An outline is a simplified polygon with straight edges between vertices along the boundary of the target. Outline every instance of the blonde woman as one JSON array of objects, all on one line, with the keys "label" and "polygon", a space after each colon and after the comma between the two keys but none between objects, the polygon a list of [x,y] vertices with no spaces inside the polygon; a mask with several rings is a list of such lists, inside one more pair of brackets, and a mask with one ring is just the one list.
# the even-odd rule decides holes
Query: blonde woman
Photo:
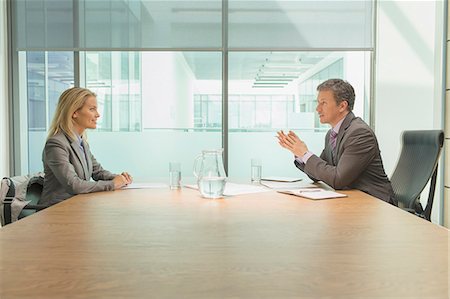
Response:
[{"label": "blonde woman", "polygon": [[96,95],[88,89],[74,87],[63,92],[60,97],[50,129],[43,153],[43,160],[45,176],[43,191],[40,204],[53,205],[77,194],[119,189],[131,183],[133,178],[126,172],[118,175],[103,169],[91,153],[86,138],[86,129],[95,129],[97,125],[97,120],[100,116],[97,109]]}]

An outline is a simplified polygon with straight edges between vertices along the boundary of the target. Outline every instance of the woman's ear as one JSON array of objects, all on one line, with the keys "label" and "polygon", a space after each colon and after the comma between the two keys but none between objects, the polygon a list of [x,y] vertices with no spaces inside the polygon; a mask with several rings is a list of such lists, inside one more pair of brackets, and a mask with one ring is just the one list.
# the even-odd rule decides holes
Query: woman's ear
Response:
[{"label": "woman's ear", "polygon": [[76,119],[78,116],[78,111],[75,111],[72,116],[73,119]]}]

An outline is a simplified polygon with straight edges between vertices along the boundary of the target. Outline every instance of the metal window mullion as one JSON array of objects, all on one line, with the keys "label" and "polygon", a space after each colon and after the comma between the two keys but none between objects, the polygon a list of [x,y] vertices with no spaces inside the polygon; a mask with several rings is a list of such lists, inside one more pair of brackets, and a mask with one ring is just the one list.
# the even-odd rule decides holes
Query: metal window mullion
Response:
[{"label": "metal window mullion", "polygon": [[76,51],[74,52],[73,53],[73,59],[74,77],[74,87],[80,87],[82,82],[83,81],[84,81],[84,87],[85,85],[85,80],[83,80],[81,78],[81,67],[80,62],[81,64],[80,57],[80,52]]},{"label": "metal window mullion", "polygon": [[[109,58],[110,68],[110,83],[111,111],[111,131],[114,132],[115,125],[116,121],[114,116],[115,114],[115,103],[114,99],[115,97],[113,93],[113,59],[114,53],[110,52],[109,54],[110,60]],[[112,19],[113,18],[112,11],[112,5],[113,1],[108,1],[109,7],[109,28],[113,28],[113,24]],[[109,40],[111,45],[112,45],[113,35],[113,31],[112,29],[109,33]],[[120,118],[118,127],[120,132]]]},{"label": "metal window mullion", "polygon": [[48,53],[46,50],[44,53],[44,89],[45,117],[44,115],[45,123],[45,127],[48,132],[49,126],[49,121],[50,123],[49,116],[49,89],[49,77],[48,58]]},{"label": "metal window mullion", "polygon": [[80,12],[79,0],[72,0],[72,20],[73,44],[75,48],[79,48],[80,47],[80,43],[79,28],[80,21],[79,10]]},{"label": "metal window mullion", "polygon": [[[375,69],[376,61],[375,63],[376,57],[376,41],[377,29],[376,31],[377,25],[377,10],[378,6],[377,4],[378,0],[374,0],[372,4],[373,9],[372,16],[372,49],[370,52],[370,69],[371,67],[370,74],[371,78],[370,79],[370,88],[368,101],[369,101],[368,105],[369,113],[369,124],[372,129],[375,130],[376,123],[375,122],[375,103],[376,105],[375,96],[376,96],[375,89],[375,85],[376,67]],[[365,89],[366,91],[366,86]],[[363,113],[366,114],[368,113]]]},{"label": "metal window mullion", "polygon": [[[110,74],[109,82],[110,81],[109,87],[110,91],[110,112],[111,128],[111,132],[114,132],[115,124],[115,120],[114,116],[115,112],[115,104],[113,90],[113,54],[115,54],[111,52],[107,54],[109,54]],[[119,123],[119,132],[120,130],[120,121]],[[100,67],[100,60],[99,62],[99,69]]]},{"label": "metal window mullion", "polygon": [[228,0],[223,0],[222,3],[222,145],[224,149],[223,154],[223,158],[225,171],[228,176],[229,170],[228,166],[229,158],[228,129]]},{"label": "metal window mullion", "polygon": [[[14,5],[11,0],[6,2],[7,18],[7,42],[8,72],[10,74],[8,82],[8,90],[9,118],[8,122],[9,128],[9,136],[10,140],[9,147],[9,176],[20,174],[21,172],[22,157],[20,149],[21,143],[20,120],[19,75],[18,65],[19,57],[18,53],[15,48],[16,46],[16,41],[13,37],[17,36],[17,27],[13,26]],[[15,103],[14,99],[18,100]]]},{"label": "metal window mullion", "polygon": [[139,109],[141,118],[139,119],[140,125],[139,132],[142,132],[143,130],[143,116],[144,112],[142,108],[142,64],[141,66],[142,61],[142,57],[141,52],[138,52],[138,59],[139,63],[137,65],[139,77]]},{"label": "metal window mullion", "polygon": [[[73,0],[72,3],[73,10],[72,17],[73,43],[75,48],[79,48],[80,44],[79,27],[80,21],[79,10],[80,12],[79,1],[77,0]],[[79,51],[73,51],[73,58],[74,80],[74,85],[75,87],[79,87],[81,86],[80,67],[80,55]]]},{"label": "metal window mullion", "polygon": [[[73,18],[72,22],[73,30],[73,41],[75,48],[79,48],[79,14],[79,1],[77,0],[73,0],[72,2],[73,8],[73,12],[72,16]],[[80,65],[80,52],[78,51],[73,51],[73,58],[74,80],[74,86],[76,87],[80,87],[81,82]]]},{"label": "metal window mullion", "polygon": [[[132,115],[131,110],[132,112],[132,106],[130,98],[131,90],[131,83],[130,85],[132,75],[130,74],[134,73],[134,64],[130,63],[130,61],[134,59],[134,54],[133,52],[129,52],[127,53],[128,59],[127,58],[128,66],[128,131],[131,131],[132,123]],[[130,54],[133,53],[133,55]]]},{"label": "metal window mullion", "polygon": [[[447,70],[449,61],[447,59],[448,45],[447,41],[448,33],[449,18],[448,11],[448,1],[444,1],[443,6],[443,16],[444,20],[443,37],[442,62],[443,67],[441,71],[442,71],[442,105],[441,117],[442,121],[440,126],[445,129],[446,123],[450,121],[450,119],[446,119],[446,112],[448,108],[446,101],[446,90],[450,86],[446,86],[447,78]],[[444,149],[441,154],[442,167],[440,167],[439,174],[440,179],[441,177],[440,189],[440,212],[438,216],[438,220],[440,225],[444,225],[446,219],[445,210],[446,205],[445,204],[445,172],[449,171],[445,162],[450,157],[446,157],[446,152]],[[448,132],[446,132],[448,141]]]}]

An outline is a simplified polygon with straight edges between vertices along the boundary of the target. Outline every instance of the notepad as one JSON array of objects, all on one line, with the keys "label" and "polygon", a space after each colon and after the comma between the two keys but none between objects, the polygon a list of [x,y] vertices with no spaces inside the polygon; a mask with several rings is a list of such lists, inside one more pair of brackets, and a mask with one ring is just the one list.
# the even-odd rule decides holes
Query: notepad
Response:
[{"label": "notepad", "polygon": [[286,190],[278,191],[276,192],[302,197],[315,200],[325,199],[338,198],[347,197],[347,195],[333,191],[320,189],[321,188],[303,188],[305,189]]},{"label": "notepad", "polygon": [[269,181],[261,181],[261,185],[263,185],[271,189],[278,190],[292,190],[306,188],[317,188],[318,186],[312,183],[302,181],[298,182],[289,182]]}]

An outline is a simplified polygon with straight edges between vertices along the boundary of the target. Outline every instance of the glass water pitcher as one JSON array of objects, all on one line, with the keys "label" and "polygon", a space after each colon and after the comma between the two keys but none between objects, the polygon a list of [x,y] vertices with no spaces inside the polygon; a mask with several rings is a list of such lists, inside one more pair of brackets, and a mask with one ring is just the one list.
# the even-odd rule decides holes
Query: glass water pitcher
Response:
[{"label": "glass water pitcher", "polygon": [[219,149],[215,150],[203,150],[201,155],[196,158],[194,163],[194,167],[193,174],[197,178],[197,182],[199,190],[203,197],[208,198],[218,198],[223,197],[223,192],[225,187],[226,181],[226,174],[224,168],[222,155],[223,153],[223,149]]}]

